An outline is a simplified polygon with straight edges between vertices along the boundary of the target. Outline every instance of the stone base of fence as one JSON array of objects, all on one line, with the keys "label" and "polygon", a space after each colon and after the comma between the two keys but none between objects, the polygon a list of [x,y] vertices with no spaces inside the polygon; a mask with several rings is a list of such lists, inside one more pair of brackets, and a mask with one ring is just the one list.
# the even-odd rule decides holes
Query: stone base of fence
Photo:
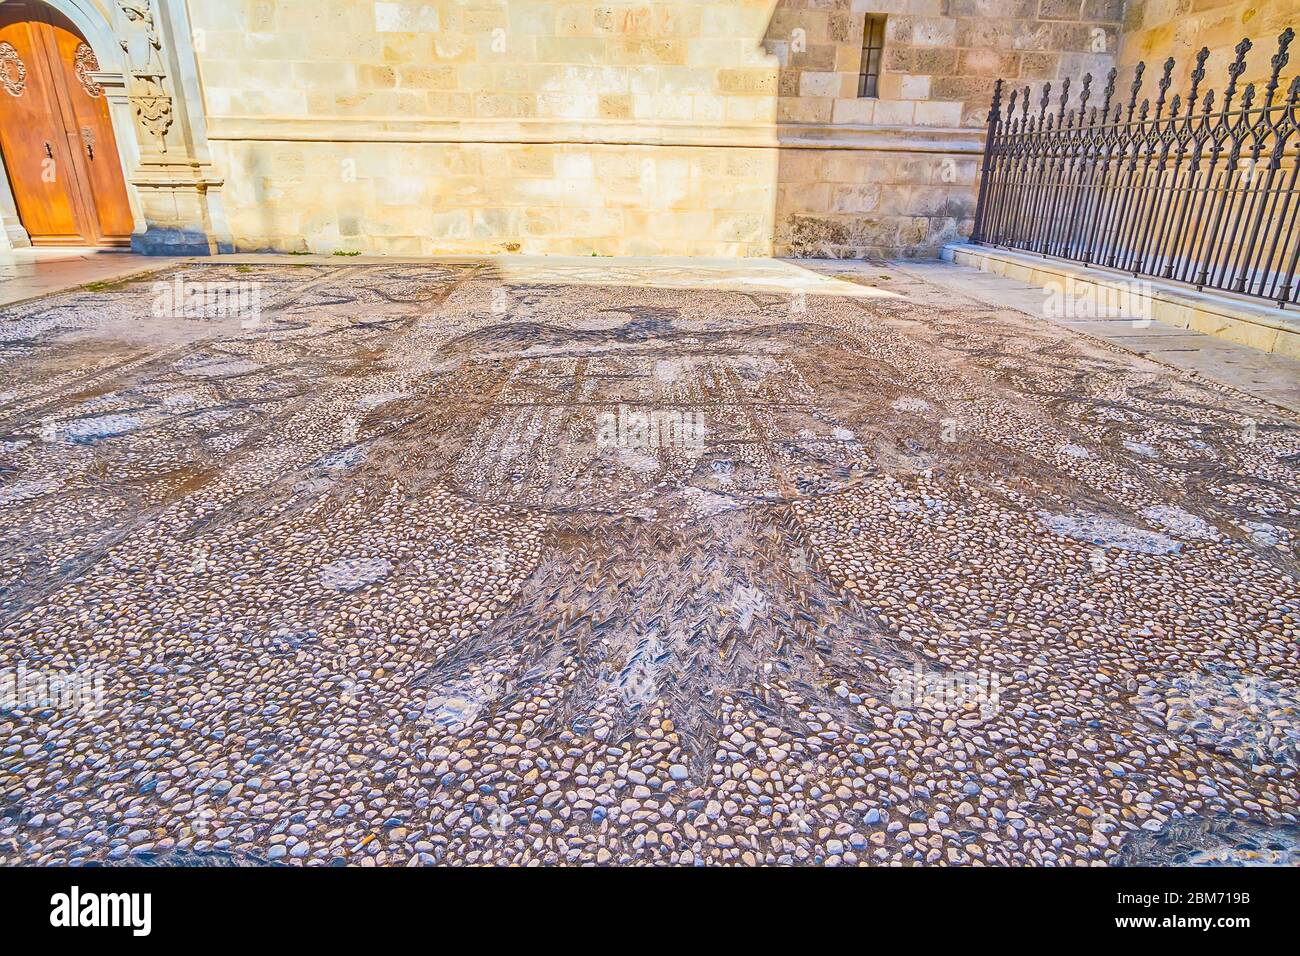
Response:
[{"label": "stone base of fence", "polygon": [[1119,271],[1022,252],[965,243],[954,243],[943,247],[942,259],[1044,288],[1046,309],[1048,290],[1060,291],[1080,302],[1123,303],[1124,315],[1114,314],[1105,317],[1146,319],[1216,336],[1230,342],[1300,359],[1300,313],[1269,306],[1247,298],[1226,293],[1198,291],[1183,284],[1147,278],[1136,278]]}]

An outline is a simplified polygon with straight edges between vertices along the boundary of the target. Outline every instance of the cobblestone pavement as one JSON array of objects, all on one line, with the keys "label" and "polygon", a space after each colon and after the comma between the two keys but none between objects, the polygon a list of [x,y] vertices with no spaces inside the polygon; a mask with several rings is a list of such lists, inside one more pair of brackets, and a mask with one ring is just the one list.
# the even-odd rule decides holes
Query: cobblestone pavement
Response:
[{"label": "cobblestone pavement", "polygon": [[[507,274],[499,263],[335,264],[188,265],[157,277],[15,305],[0,313],[0,771],[0,861],[248,864],[618,863],[865,864],[1297,863],[1297,553],[1300,428],[1277,409],[1056,328],[883,270],[796,286],[657,281],[653,270],[606,264]],[[257,283],[259,316],[170,317],[194,283]]]}]

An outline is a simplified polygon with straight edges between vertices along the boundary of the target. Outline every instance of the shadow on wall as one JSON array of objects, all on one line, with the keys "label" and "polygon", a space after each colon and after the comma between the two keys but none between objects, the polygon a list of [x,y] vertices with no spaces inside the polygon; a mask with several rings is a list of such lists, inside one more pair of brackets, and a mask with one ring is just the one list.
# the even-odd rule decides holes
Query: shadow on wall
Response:
[{"label": "shadow on wall", "polygon": [[[1125,0],[827,0],[776,0],[763,45],[780,62],[776,114],[783,128],[779,155],[774,244],[776,255],[861,258],[934,256],[949,241],[969,235],[973,224],[986,119],[996,81],[1033,82],[1102,73],[1114,63]],[[859,88],[859,69],[875,78],[866,88]],[[881,25],[867,31],[869,20]]]},{"label": "shadow on wall", "polygon": [[[955,35],[939,39],[946,43],[919,50],[912,45],[916,22],[910,17],[885,17],[872,42],[862,4],[835,3],[830,10],[818,0],[777,0],[762,46],[778,59],[777,118],[782,131],[777,168],[773,250],[780,257],[855,258],[935,257],[944,244],[969,233],[973,221],[983,124],[987,108],[969,108],[969,104],[989,102],[994,76],[960,77]],[[869,95],[861,95],[860,73],[869,55],[876,78]],[[878,47],[873,54],[863,54],[867,43]],[[881,10],[898,7],[882,1]]]}]

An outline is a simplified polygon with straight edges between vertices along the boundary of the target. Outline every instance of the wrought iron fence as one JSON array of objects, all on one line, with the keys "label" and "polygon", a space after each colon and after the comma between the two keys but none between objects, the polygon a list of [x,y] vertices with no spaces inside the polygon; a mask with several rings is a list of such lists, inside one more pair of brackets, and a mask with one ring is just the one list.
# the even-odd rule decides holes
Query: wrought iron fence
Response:
[{"label": "wrought iron fence", "polygon": [[972,242],[1034,252],[1121,270],[1136,276],[1163,278],[1272,300],[1283,306],[1300,300],[1297,267],[1300,262],[1300,194],[1297,190],[1300,134],[1300,75],[1292,81],[1284,99],[1277,94],[1294,31],[1289,28],[1280,35],[1270,77],[1259,97],[1253,82],[1237,93],[1252,41],[1241,40],[1219,105],[1212,90],[1201,91],[1209,49],[1198,52],[1187,97],[1168,96],[1175,59],[1166,60],[1154,104],[1141,95],[1146,64],[1137,63],[1127,102],[1115,101],[1117,70],[1110,70],[1100,106],[1092,105],[1092,74],[1084,75],[1076,107],[1070,104],[1070,79],[1065,79],[1054,104],[1051,83],[1044,84],[1035,112],[1031,112],[1030,87],[1011,93],[1006,113],[1002,114],[1002,81],[995,87]]}]

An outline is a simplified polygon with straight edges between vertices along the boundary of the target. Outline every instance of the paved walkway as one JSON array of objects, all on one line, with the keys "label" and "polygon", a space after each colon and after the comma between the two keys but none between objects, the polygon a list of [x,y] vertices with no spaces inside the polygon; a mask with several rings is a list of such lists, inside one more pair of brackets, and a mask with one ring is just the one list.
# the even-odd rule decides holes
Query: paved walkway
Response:
[{"label": "paved walkway", "polygon": [[60,247],[31,248],[0,252],[0,307],[89,284],[116,282],[126,277],[164,269],[182,260],[176,258],[143,256],[120,251],[94,248],[81,249]]},{"label": "paved walkway", "polygon": [[1127,318],[1079,319],[1051,316],[1045,307],[1048,294],[1042,287],[946,262],[897,262],[893,267],[916,280],[945,288],[965,300],[1018,311],[1039,319],[1052,322],[1121,347],[1163,363],[1230,386],[1300,414],[1300,360],[1239,345],[1205,334],[1156,321],[1134,322]]},{"label": "paved walkway", "polygon": [[282,861],[293,865],[470,863],[887,864],[1300,863],[1300,661],[1296,656],[1299,426],[1274,405],[1002,306],[972,300],[914,265],[477,260],[408,263],[280,258],[206,263],[0,309],[0,797],[0,863]]},{"label": "paved walkway", "polygon": [[[694,258],[606,258],[503,256],[491,260],[505,280],[668,288],[711,288],[830,295],[905,295],[910,280],[941,287],[968,301],[1011,310],[1058,324],[1233,388],[1300,414],[1300,361],[1229,343],[1211,336],[1157,322],[1136,325],[1126,319],[1072,320],[1047,316],[1043,288],[942,261],[911,261],[879,264],[831,260],[733,260]],[[0,306],[91,284],[106,283],[167,268],[185,260],[142,256],[110,250],[49,248],[0,253]],[[248,254],[187,261],[235,264],[337,265],[343,257]],[[430,260],[374,256],[345,257],[350,265],[419,264]],[[437,261],[467,263],[485,261],[480,257],[451,257]]]}]

